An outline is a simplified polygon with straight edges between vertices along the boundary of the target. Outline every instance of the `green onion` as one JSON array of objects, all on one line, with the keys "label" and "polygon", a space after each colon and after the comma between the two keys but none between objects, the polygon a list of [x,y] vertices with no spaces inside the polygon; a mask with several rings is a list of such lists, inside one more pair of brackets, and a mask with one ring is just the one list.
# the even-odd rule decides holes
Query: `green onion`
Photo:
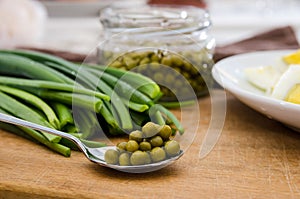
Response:
[{"label": "green onion", "polygon": [[[4,92],[0,92],[0,98],[1,104],[0,102],[0,107],[9,113],[22,119],[38,124],[52,128],[54,128],[52,125],[41,116],[37,113],[27,106],[16,100],[8,95],[3,93]],[[49,141],[54,142],[58,142],[61,138],[58,136],[46,133],[42,133]]]},{"label": "green onion", "polygon": [[51,102],[51,108],[52,106],[57,115],[58,116],[61,127],[62,128],[68,124],[74,124],[74,122],[73,117],[69,108],[65,105],[61,103],[57,102],[53,102],[52,104]]},{"label": "green onion", "polygon": [[84,88],[79,88],[79,87],[67,84],[60,83],[48,81],[40,80],[35,80],[19,78],[9,77],[0,76],[0,84],[9,85],[25,86],[28,87],[48,89],[59,91],[65,91],[94,96],[108,101],[111,100],[109,96],[99,92],[96,92],[92,90]]},{"label": "green onion", "polygon": [[22,90],[10,87],[0,85],[0,91],[4,92],[10,95],[12,95],[21,99],[34,106],[43,111],[43,112],[46,116],[50,124],[56,128],[56,129],[60,129],[60,124],[59,120],[54,112],[51,107],[46,104],[43,100],[32,94]]},{"label": "green onion", "polygon": [[17,55],[9,54],[1,54],[0,52],[0,74],[4,74],[20,76],[26,76],[26,77],[57,82],[72,84],[74,81],[61,73],[58,72],[42,64],[29,59]]}]

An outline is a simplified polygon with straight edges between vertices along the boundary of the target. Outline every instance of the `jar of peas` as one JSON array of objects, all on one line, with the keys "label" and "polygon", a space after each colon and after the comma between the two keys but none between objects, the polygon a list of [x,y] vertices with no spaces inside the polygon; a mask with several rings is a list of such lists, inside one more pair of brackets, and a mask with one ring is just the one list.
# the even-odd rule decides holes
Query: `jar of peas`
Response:
[{"label": "jar of peas", "polygon": [[210,32],[211,26],[211,22],[209,14],[206,10],[190,6],[161,6],[151,5],[147,6],[131,8],[107,8],[101,11],[100,18],[103,28],[103,42],[97,47],[98,63],[113,67],[120,68],[140,73],[149,77],[160,85],[162,93],[161,101],[183,101],[208,94],[208,88],[212,86],[213,80],[211,74],[213,63],[212,59],[215,45],[215,41]]}]

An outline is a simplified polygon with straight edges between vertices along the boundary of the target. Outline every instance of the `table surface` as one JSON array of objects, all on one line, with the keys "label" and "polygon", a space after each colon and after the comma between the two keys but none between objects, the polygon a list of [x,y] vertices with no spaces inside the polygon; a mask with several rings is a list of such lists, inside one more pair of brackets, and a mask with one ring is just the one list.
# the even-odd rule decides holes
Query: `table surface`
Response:
[{"label": "table surface", "polygon": [[135,174],[125,173],[102,167],[90,162],[79,152],[73,152],[71,157],[67,158],[52,152],[46,148],[33,143],[8,132],[0,131],[0,198],[108,198],[219,198],[295,198],[300,197],[300,134],[275,121],[271,120],[241,103],[227,92],[227,105],[226,118],[221,136],[214,148],[205,158],[199,159],[200,148],[210,123],[211,112],[210,97],[199,98],[199,106],[201,113],[200,122],[191,121],[192,126],[199,125],[195,139],[184,155],[175,163],[158,171],[144,174]]}]

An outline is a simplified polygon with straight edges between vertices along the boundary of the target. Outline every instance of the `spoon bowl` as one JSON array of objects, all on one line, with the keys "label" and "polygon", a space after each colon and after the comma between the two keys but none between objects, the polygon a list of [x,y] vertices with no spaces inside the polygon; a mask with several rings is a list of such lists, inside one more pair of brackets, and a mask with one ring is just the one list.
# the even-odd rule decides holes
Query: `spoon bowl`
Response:
[{"label": "spoon bowl", "polygon": [[79,148],[89,160],[100,165],[124,172],[135,173],[144,173],[154,171],[162,168],[169,165],[175,161],[183,155],[182,149],[178,155],[165,160],[160,162],[142,165],[130,166],[124,166],[109,164],[104,160],[104,156],[105,152],[109,149],[116,149],[116,146],[109,146],[97,148],[87,147],[81,140],[74,136],[70,134],[47,127],[23,120],[6,114],[0,113],[0,121],[3,122],[30,128],[41,131],[49,133],[55,135],[60,136],[71,141],[79,147]]},{"label": "spoon bowl", "polygon": [[132,173],[144,173],[154,171],[162,168],[168,165],[169,165],[175,161],[183,155],[182,149],[178,155],[162,161],[155,163],[147,164],[143,165],[129,166],[124,166],[109,164],[106,163],[104,159],[104,155],[107,149],[116,149],[116,147],[114,146],[105,146],[107,147],[95,148],[89,148],[88,152],[89,152],[91,156],[89,158],[91,161],[103,166],[112,168],[120,171]]}]

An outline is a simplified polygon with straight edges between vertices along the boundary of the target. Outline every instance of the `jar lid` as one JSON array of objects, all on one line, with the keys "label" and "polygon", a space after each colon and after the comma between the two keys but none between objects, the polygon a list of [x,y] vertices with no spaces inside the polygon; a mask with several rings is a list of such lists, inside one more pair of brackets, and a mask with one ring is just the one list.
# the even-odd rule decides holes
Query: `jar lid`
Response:
[{"label": "jar lid", "polygon": [[203,9],[191,6],[181,6],[159,5],[146,5],[146,6],[130,8],[107,8],[102,10],[100,14],[100,20],[105,30],[113,33],[117,33],[126,30],[141,28],[156,27],[164,28],[164,29],[178,32],[183,33],[187,33],[197,31],[208,28],[211,24],[210,18],[208,12]]}]

